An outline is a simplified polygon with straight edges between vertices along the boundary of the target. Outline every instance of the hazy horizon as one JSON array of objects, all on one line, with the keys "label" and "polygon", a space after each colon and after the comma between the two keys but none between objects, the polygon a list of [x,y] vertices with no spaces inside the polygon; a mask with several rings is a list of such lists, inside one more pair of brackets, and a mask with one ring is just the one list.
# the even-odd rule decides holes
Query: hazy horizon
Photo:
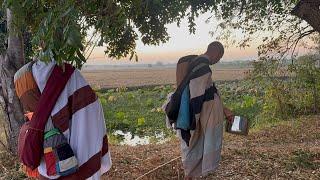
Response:
[{"label": "hazy horizon", "polygon": [[[209,32],[214,30],[216,26],[215,22],[206,23],[205,21],[210,17],[210,13],[206,13],[201,15],[196,19],[197,29],[195,34],[190,34],[188,30],[188,26],[187,19],[182,20],[180,27],[177,27],[176,23],[171,24],[167,25],[168,32],[170,37],[169,41],[158,46],[152,46],[144,45],[141,40],[137,40],[137,44],[136,51],[140,60],[136,63],[134,60],[130,61],[129,58],[124,58],[119,60],[113,59],[106,57],[104,53],[106,47],[96,47],[93,51],[86,64],[108,64],[112,65],[123,64],[154,64],[157,62],[161,62],[165,64],[170,63],[176,63],[179,58],[186,55],[195,54],[202,54],[206,49],[207,45],[211,42],[216,40],[216,37],[210,35]],[[251,46],[245,49],[238,48],[233,45],[225,47],[225,52],[224,56],[221,61],[224,62],[228,61],[247,60],[252,60],[257,58],[257,47],[261,42],[261,40],[257,39],[256,42],[251,43]],[[240,38],[244,36],[240,32],[238,33],[231,34],[232,37]],[[306,50],[302,50],[303,52]]]}]

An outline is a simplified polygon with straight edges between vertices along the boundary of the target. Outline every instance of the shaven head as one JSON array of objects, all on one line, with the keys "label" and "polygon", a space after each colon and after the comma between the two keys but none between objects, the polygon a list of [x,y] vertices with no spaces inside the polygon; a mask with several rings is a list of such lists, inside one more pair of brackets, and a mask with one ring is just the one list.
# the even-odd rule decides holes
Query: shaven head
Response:
[{"label": "shaven head", "polygon": [[213,41],[215,42],[210,43],[208,46],[207,50],[205,54],[206,55],[209,57],[211,64],[215,64],[215,63],[219,62],[219,61],[222,57],[224,54],[224,49],[223,45],[219,42],[217,41]]}]

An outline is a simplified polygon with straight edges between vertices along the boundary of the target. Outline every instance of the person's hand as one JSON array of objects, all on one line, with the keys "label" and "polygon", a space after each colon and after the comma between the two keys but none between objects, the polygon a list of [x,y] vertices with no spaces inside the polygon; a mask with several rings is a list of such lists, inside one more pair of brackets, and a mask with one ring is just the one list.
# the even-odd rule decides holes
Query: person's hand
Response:
[{"label": "person's hand", "polygon": [[33,112],[29,112],[25,114],[24,114],[26,118],[30,121],[32,118],[34,113]]},{"label": "person's hand", "polygon": [[226,119],[230,122],[232,122],[234,118],[234,115],[228,115],[230,116],[226,116]]},{"label": "person's hand", "polygon": [[229,109],[225,107],[224,108],[223,112],[224,110],[224,114],[226,118],[229,122],[232,122],[233,118],[234,120],[234,115],[232,111]]}]

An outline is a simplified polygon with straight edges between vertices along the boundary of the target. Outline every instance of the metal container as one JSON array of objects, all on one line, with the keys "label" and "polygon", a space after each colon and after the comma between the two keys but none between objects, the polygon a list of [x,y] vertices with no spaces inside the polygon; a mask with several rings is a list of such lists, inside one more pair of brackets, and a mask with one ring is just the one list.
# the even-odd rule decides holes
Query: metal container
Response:
[{"label": "metal container", "polygon": [[226,124],[226,132],[234,134],[243,135],[248,135],[249,128],[248,121],[246,118],[239,116],[234,116],[234,117],[231,121],[227,121]]}]

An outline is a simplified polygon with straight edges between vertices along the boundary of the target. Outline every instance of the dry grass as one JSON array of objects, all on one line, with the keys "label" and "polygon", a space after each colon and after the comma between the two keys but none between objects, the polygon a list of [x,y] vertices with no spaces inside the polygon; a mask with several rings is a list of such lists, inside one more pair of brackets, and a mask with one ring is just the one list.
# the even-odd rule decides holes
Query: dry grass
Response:
[{"label": "dry grass", "polygon": [[[302,119],[294,123],[287,122],[276,125],[263,128],[250,133],[248,137],[243,137],[232,135],[225,133],[221,164],[216,172],[200,179],[258,179],[319,179],[320,175],[320,116]],[[134,179],[142,175],[150,170],[175,158],[180,155],[179,143],[175,138],[173,140],[162,145],[147,145],[134,147],[110,145],[113,162],[112,169],[101,179],[110,179],[114,180],[127,179]],[[0,155],[0,179],[25,179],[19,168],[19,164],[15,157],[3,152]],[[180,160],[177,160],[163,167],[142,179],[183,179],[183,172]]]},{"label": "dry grass", "polygon": [[[175,69],[173,68],[155,69],[157,68],[147,68],[145,69],[137,69],[115,70],[105,70],[87,71],[83,71],[82,73],[86,79],[92,86],[97,87],[105,88],[124,87],[131,87],[149,85],[175,84]],[[213,71],[213,80],[230,80],[243,79],[246,75],[247,69],[218,69]]]},{"label": "dry grass", "polygon": [[[231,135],[225,133],[221,165],[215,173],[201,179],[284,179],[319,179],[320,175],[320,116],[299,121],[300,122],[293,124],[287,122],[276,126],[270,127],[251,133],[248,137],[244,138],[239,136]],[[112,170],[103,178],[108,179],[134,179],[154,168],[180,155],[179,143],[176,139],[170,142],[162,145],[150,145],[134,147],[122,146],[111,146],[113,161],[113,165]],[[183,179],[183,172],[180,159],[170,164],[157,170],[143,179]]]},{"label": "dry grass", "polygon": [[5,127],[7,126],[5,126],[3,111],[1,107],[0,108],[0,151],[6,149],[7,144],[6,141],[6,131]]}]

